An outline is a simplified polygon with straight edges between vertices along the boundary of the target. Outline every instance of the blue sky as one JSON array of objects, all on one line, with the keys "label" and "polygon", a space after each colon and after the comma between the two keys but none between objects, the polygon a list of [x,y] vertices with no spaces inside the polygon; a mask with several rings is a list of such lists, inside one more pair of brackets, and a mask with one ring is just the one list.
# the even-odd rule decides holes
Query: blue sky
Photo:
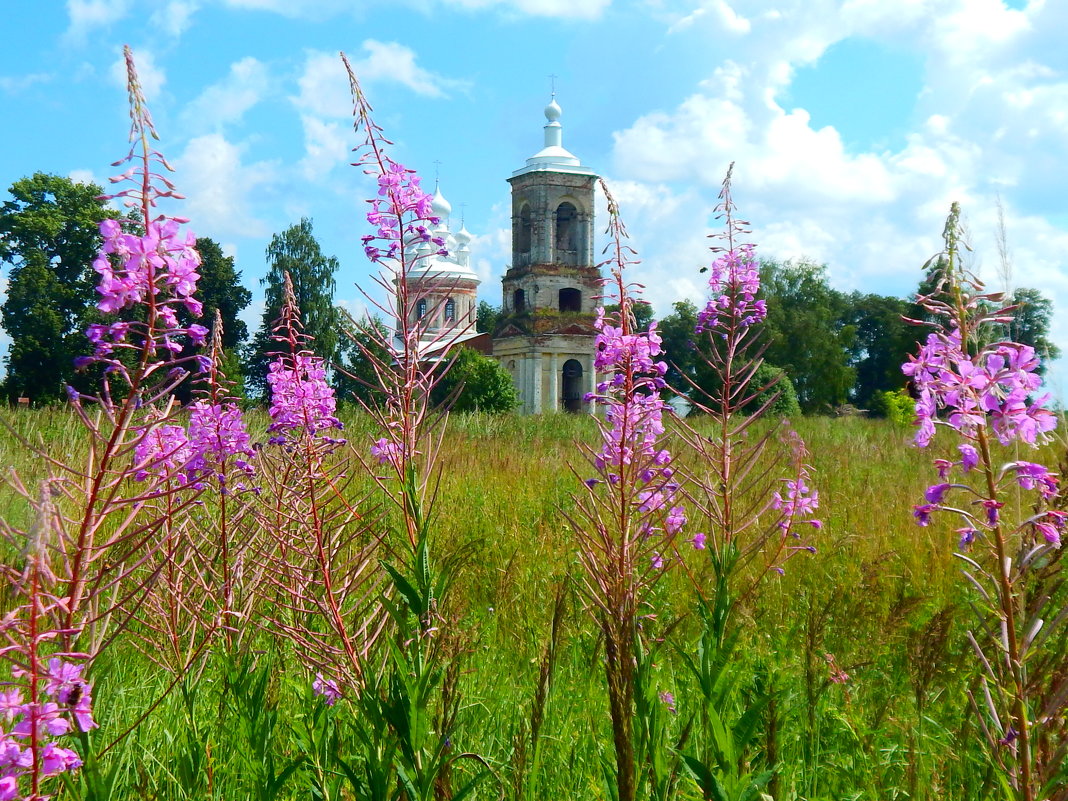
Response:
[{"label": "blue sky", "polygon": [[46,0],[9,4],[0,36],[0,94],[6,124],[0,128],[0,189],[37,170],[102,181],[125,150],[128,124],[121,60],[122,44],[133,47],[149,103],[195,232],[224,244],[258,298],[248,318],[258,324],[259,284],[270,235],[309,215],[325,251],[341,259],[337,298],[357,311],[363,306],[356,285],[373,286],[359,246],[368,180],[350,165],[351,107],[337,52],[343,49],[353,62],[400,161],[419,170],[430,187],[437,170],[444,193],[475,236],[472,261],[483,280],[481,298],[500,303],[500,278],[509,260],[508,176],[540,147],[552,73],[563,110],[564,145],[610,182],[643,262],[636,271],[657,311],[667,313],[676,298],[699,299],[718,185],[729,162],[735,161],[735,197],[763,256],[824,261],[837,288],[904,295],[916,287],[924,260],[940,247],[939,233],[951,200],[962,202],[971,239],[973,266],[995,287],[1002,284],[995,238],[998,200],[1004,209],[1013,285],[1038,287],[1056,302],[1055,340],[1068,348],[1068,126],[1068,4],[1052,0],[498,0]]}]

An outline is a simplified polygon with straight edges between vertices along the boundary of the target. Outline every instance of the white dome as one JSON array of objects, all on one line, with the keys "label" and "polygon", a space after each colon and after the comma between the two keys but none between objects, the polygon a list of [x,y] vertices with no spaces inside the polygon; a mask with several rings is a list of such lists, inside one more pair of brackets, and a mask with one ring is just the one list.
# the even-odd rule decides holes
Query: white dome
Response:
[{"label": "white dome", "polygon": [[555,122],[559,120],[562,114],[562,109],[556,102],[554,97],[544,110],[544,114],[549,122]]},{"label": "white dome", "polygon": [[444,219],[450,216],[452,209],[451,205],[443,196],[439,188],[436,188],[432,201],[432,207],[433,215]]}]

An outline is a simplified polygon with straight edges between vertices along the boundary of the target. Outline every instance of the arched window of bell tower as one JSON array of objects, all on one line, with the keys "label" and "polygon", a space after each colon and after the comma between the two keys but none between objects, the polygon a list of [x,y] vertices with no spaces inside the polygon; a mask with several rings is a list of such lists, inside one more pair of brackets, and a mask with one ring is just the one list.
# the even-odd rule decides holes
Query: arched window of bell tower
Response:
[{"label": "arched window of bell tower", "polygon": [[571,265],[577,264],[581,238],[578,222],[578,213],[574,204],[565,201],[558,206],[555,213],[555,262]]},{"label": "arched window of bell tower", "polygon": [[530,207],[524,203],[519,214],[518,227],[516,243],[516,249],[519,256],[529,258],[532,245],[532,224]]},{"label": "arched window of bell tower", "polygon": [[582,295],[581,290],[574,288],[565,288],[559,290],[559,310],[562,312],[581,312]]},{"label": "arched window of bell tower", "polygon": [[513,296],[513,311],[516,313],[521,313],[526,310],[525,295],[524,289],[515,289]]}]

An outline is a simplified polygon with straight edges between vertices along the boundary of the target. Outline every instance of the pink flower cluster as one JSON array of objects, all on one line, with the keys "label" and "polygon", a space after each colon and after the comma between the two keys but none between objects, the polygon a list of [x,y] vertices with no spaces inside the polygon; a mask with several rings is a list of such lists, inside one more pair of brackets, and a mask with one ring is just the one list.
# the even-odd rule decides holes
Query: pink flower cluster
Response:
[{"label": "pink flower cluster", "polygon": [[[21,690],[13,689],[0,693],[0,801],[21,798],[19,784],[21,779],[33,771],[36,757],[37,776],[46,778],[77,769],[83,763],[76,752],[58,745],[50,739],[68,734],[74,727],[84,733],[97,726],[92,716],[91,684],[82,679],[82,666],[54,657],[49,660],[40,696],[51,700],[24,701]],[[16,679],[26,677],[26,671],[20,669],[13,672]]]},{"label": "pink flower cluster", "polygon": [[[367,214],[367,221],[377,229],[376,234],[362,237],[366,255],[370,261],[377,263],[399,259],[401,241],[416,243],[430,242],[440,248],[445,247],[442,238],[432,236],[428,225],[436,225],[440,220],[432,214],[432,197],[422,190],[419,177],[412,171],[386,157],[386,170],[377,176],[379,198],[370,200],[373,209]],[[385,250],[373,243],[380,241],[385,244]]]},{"label": "pink flower cluster", "polygon": [[[979,427],[989,425],[997,439],[1005,445],[1017,440],[1034,445],[1056,426],[1056,416],[1045,406],[1049,394],[1031,399],[1030,395],[1040,387],[1042,381],[1036,371],[1040,363],[1033,348],[1017,343],[1001,343],[986,347],[973,357],[964,353],[959,329],[930,334],[918,354],[902,366],[902,371],[912,379],[919,396],[916,402],[918,430],[915,436],[916,444],[923,447],[930,443],[937,423],[945,424],[972,438]],[[939,410],[949,410],[944,421],[938,418]]]},{"label": "pink flower cluster", "polygon": [[[173,306],[182,304],[196,317],[202,313],[201,303],[193,297],[199,277],[200,256],[195,248],[196,238],[190,231],[182,235],[178,222],[172,219],[147,222],[147,233],[142,236],[124,233],[119,220],[107,219],[100,222],[100,232],[104,239],[103,247],[92,265],[101,278],[97,291],[102,296],[98,304],[99,310],[110,313],[145,303],[151,297],[161,298],[160,313],[169,326],[178,325]],[[113,268],[109,255],[117,256],[122,265],[117,269]]]},{"label": "pink flower cluster", "polygon": [[[660,445],[665,431],[663,416],[666,405],[658,393],[665,385],[663,378],[668,365],[657,358],[661,353],[661,339],[656,331],[656,322],[651,323],[647,332],[626,335],[622,327],[610,324],[605,317],[604,309],[599,309],[595,326],[597,330],[595,364],[597,370],[607,374],[607,379],[597,384],[597,392],[587,396],[587,401],[596,400],[605,406],[605,423],[602,427],[602,446],[593,463],[611,485],[618,483],[626,471],[635,470],[633,478],[640,489],[635,502],[640,513],[665,515],[664,526],[669,534],[676,534],[686,522],[684,507],[672,505],[679,487],[673,480],[672,455]],[[652,532],[647,526],[646,537]]]},{"label": "pink flower cluster", "polygon": [[709,285],[712,294],[699,314],[695,334],[719,331],[725,338],[729,331],[748,327],[763,320],[767,314],[766,301],[755,298],[760,289],[759,263],[750,244],[739,249],[726,252],[711,265]]},{"label": "pink flower cluster", "polygon": [[313,692],[317,695],[323,698],[323,702],[328,706],[332,706],[343,697],[338,683],[332,679],[325,679],[321,673],[317,673],[312,685]]},{"label": "pink flower cluster", "polygon": [[802,467],[796,480],[784,480],[785,492],[780,491],[774,492],[771,507],[780,512],[782,516],[778,526],[786,533],[792,533],[797,536],[794,527],[796,523],[803,522],[817,529],[822,528],[822,522],[813,516],[819,505],[818,491],[808,485],[809,476],[806,468]]},{"label": "pink flower cluster", "polygon": [[397,443],[385,437],[382,437],[375,441],[370,448],[370,452],[373,458],[377,460],[380,465],[390,464],[395,467],[399,464],[399,459],[402,452],[401,446]]},{"label": "pink flower cluster", "polygon": [[[165,425],[152,428],[138,444],[135,453],[137,468],[134,479],[142,481],[153,475],[166,480],[171,480],[180,486],[189,485],[196,489],[202,489],[204,479],[213,475],[222,486],[224,492],[229,491],[225,484],[227,480],[222,464],[232,458],[234,468],[249,477],[254,473],[248,459],[254,454],[241,410],[233,403],[212,404],[205,401],[198,401],[191,405],[188,431],[180,425]],[[234,489],[242,491],[247,488],[240,482]]]},{"label": "pink flower cluster", "polygon": [[92,267],[101,276],[97,290],[101,297],[97,305],[106,314],[141,305],[151,305],[158,319],[151,321],[150,337],[144,342],[129,342],[129,335],[145,327],[143,323],[122,322],[90,325],[86,333],[95,348],[93,356],[80,360],[82,365],[95,360],[112,361],[115,349],[140,349],[147,346],[153,353],[158,346],[176,356],[184,347],[174,338],[186,337],[195,345],[203,344],[209,330],[195,323],[187,328],[179,326],[178,309],[183,307],[194,316],[200,316],[203,304],[194,297],[199,276],[200,257],[195,248],[195,237],[191,232],[182,233],[177,220],[161,218],[146,224],[146,233],[141,236],[123,232],[120,221],[108,219],[99,224],[105,242]]},{"label": "pink flower cluster", "polygon": [[[975,512],[959,508],[950,509],[963,518],[965,525],[957,530],[962,550],[969,548],[983,530],[998,527],[1004,502],[977,492],[964,483],[952,483],[950,475],[956,467],[965,474],[979,467],[991,472],[994,465],[983,463],[979,450],[970,442],[978,442],[980,430],[990,430],[1003,446],[1017,441],[1036,446],[1056,426],[1057,418],[1045,405],[1049,396],[1031,397],[1042,385],[1037,371],[1039,361],[1033,347],[1006,341],[984,347],[973,357],[965,352],[960,328],[931,333],[916,355],[901,367],[912,379],[919,396],[916,402],[916,444],[923,448],[931,442],[938,424],[951,427],[971,441],[957,445],[961,460],[934,459],[940,480],[925,490],[925,502],[914,506],[913,515],[918,525],[927,527],[934,512],[945,509],[946,498],[955,490],[964,490],[973,495]],[[1043,465],[1026,461],[1013,461],[1001,468],[994,479],[996,488],[1011,477],[1021,489],[1037,491],[1046,501],[1058,493],[1057,477]],[[1047,543],[1059,547],[1067,516],[1057,511],[1045,511],[1033,516],[1028,522]]]},{"label": "pink flower cluster", "polygon": [[[271,363],[267,380],[271,393],[270,417],[273,421],[268,430],[272,432],[289,432],[305,430],[311,436],[330,428],[342,429],[342,425],[335,415],[336,401],[333,389],[327,383],[325,365],[322,358],[303,352],[292,357],[280,356]],[[276,443],[284,442],[285,438],[282,433],[271,440]]]}]

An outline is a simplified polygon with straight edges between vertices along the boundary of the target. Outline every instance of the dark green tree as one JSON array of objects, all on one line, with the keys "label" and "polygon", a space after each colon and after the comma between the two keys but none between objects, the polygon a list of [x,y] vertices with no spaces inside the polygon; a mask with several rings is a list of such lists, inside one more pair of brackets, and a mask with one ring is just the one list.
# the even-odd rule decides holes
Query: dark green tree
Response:
[{"label": "dark green tree", "polygon": [[225,256],[219,244],[210,238],[198,238],[195,245],[202,259],[196,297],[204,304],[201,324],[208,326],[214,318],[216,309],[220,310],[223,326],[223,348],[231,352],[242,347],[248,338],[248,329],[240,315],[252,300],[252,293],[242,284],[240,271],[236,270],[233,256]]},{"label": "dark green tree", "polygon": [[911,307],[908,301],[893,297],[854,292],[846,297],[842,321],[843,327],[851,327],[855,335],[848,349],[848,360],[855,373],[855,382],[850,395],[852,402],[863,408],[871,408],[872,400],[877,393],[891,392],[905,386],[905,378],[900,367],[915,350],[917,339],[927,335],[917,327],[905,321]]},{"label": "dark green tree", "polygon": [[494,359],[469,348],[461,348],[451,356],[451,364],[447,372],[435,386],[431,394],[431,401],[438,406],[447,405],[453,412],[479,412],[495,414],[510,412],[519,405],[519,397],[511,377],[505,369]]},{"label": "dark green tree", "polygon": [[7,296],[0,310],[4,327],[12,341],[6,361],[7,371],[3,392],[9,397],[25,395],[38,402],[59,399],[67,382],[85,388],[86,377],[76,377],[72,360],[90,350],[83,333],[87,324],[96,318],[96,275],[91,265],[101,244],[98,223],[106,217],[120,216],[97,199],[102,192],[100,186],[78,183],[56,175],[37,173],[14,183],[9,190],[10,198],[0,205],[0,262],[9,268]]},{"label": "dark green tree", "polygon": [[375,367],[376,361],[380,369],[390,366],[392,358],[383,344],[391,334],[389,329],[379,317],[358,321],[343,310],[338,310],[342,320],[342,331],[333,383],[338,400],[342,402],[354,402],[373,407],[384,398]]},{"label": "dark green tree", "polygon": [[1004,329],[1004,338],[1033,347],[1041,358],[1042,362],[1039,372],[1044,373],[1048,362],[1059,357],[1061,349],[1049,339],[1053,308],[1052,301],[1043,295],[1041,291],[1033,288],[1016,288],[1010,301],[1019,308],[1015,310],[1013,320]]},{"label": "dark green tree", "polygon": [[766,361],[785,370],[793,383],[803,413],[828,412],[847,400],[854,383],[855,371],[848,362],[855,337],[855,328],[846,322],[845,313],[847,302],[844,295],[830,287],[825,266],[804,262],[777,263],[769,261],[761,264],[762,293],[767,302],[768,314],[765,324],[768,347],[764,355]]},{"label": "dark green tree", "polygon": [[662,318],[659,322],[657,331],[662,340],[663,357],[669,368],[664,380],[676,391],[687,392],[690,388],[689,379],[695,379],[699,362],[697,348],[704,345],[705,338],[697,337],[694,333],[697,322],[697,308],[690,300],[684,300],[673,303],[673,313]]},{"label": "dark green tree", "polygon": [[[242,373],[239,360],[235,358],[248,338],[247,325],[239,316],[252,300],[251,292],[241,283],[241,273],[236,270],[233,257],[225,256],[219,244],[210,238],[197,238],[196,248],[201,257],[196,296],[203,304],[203,314],[196,320],[183,306],[179,311],[179,320],[184,326],[196,322],[210,329],[214,323],[216,309],[220,312],[223,329],[222,343],[226,357],[223,369],[228,378],[240,389],[242,382]],[[181,402],[186,403],[192,399],[194,384],[188,381],[180,385],[175,393]],[[190,355],[196,350],[188,345],[183,355]]]},{"label": "dark green tree", "polygon": [[495,306],[485,301],[480,301],[477,308],[476,317],[476,331],[480,333],[485,333],[494,334],[501,317],[502,311],[500,306]]},{"label": "dark green tree", "polygon": [[279,316],[283,300],[284,274],[290,274],[305,333],[312,337],[309,349],[332,365],[336,361],[340,322],[339,313],[333,302],[335,287],[334,275],[340,266],[336,257],[324,255],[314,235],[311,219],[302,218],[300,222],[273,236],[267,248],[268,274],[261,282],[265,289],[265,307],[260,328],[252,342],[246,376],[251,387],[260,395],[265,394],[269,354],[278,348],[271,338],[274,325]]}]

